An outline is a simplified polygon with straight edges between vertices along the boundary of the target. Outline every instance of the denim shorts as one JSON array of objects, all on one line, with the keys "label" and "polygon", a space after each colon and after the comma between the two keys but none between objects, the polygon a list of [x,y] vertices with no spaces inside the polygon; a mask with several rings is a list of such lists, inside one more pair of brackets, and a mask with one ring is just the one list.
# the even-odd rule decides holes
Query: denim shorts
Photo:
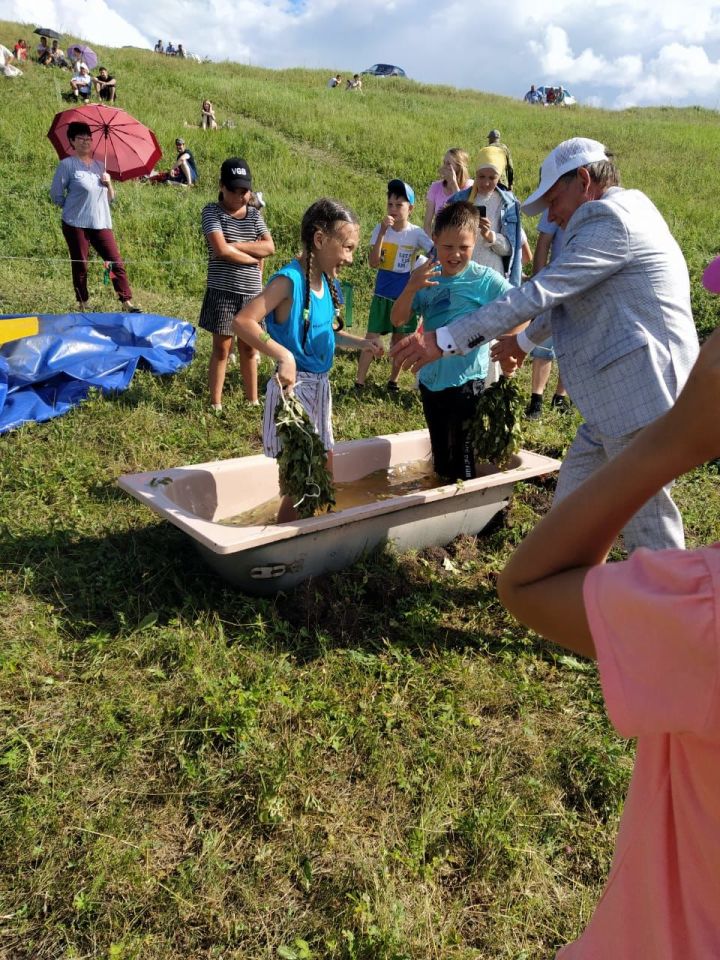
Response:
[{"label": "denim shorts", "polygon": [[531,359],[551,360],[551,361],[556,359],[555,352],[553,346],[552,338],[549,338],[541,344],[536,346],[531,350],[530,355]]}]

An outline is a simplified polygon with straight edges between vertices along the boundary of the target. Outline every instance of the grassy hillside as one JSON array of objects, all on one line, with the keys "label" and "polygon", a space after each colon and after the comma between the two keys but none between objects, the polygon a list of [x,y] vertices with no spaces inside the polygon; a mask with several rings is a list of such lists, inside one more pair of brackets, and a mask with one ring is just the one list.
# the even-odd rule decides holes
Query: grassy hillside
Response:
[{"label": "grassy hillside", "polygon": [[[199,356],[186,372],[164,381],[138,373],[129,392],[112,399],[95,398],[63,419],[4,435],[0,468],[0,861],[0,959],[107,958],[111,960],[318,960],[472,960],[546,958],[583,928],[606,875],[633,750],[609,729],[594,668],[551,648],[513,622],[498,605],[493,580],[512,549],[549,505],[553,483],[525,485],[494,532],[417,554],[379,553],[356,567],[268,601],[245,597],[217,582],[176,531],[127,499],[114,485],[118,474],[259,451],[259,411],[244,406],[236,373],[230,375],[223,419],[207,416],[205,386],[209,339],[199,333]],[[325,89],[326,71],[269,71],[229,64],[194,64],[136,51],[97,49],[118,81],[120,105],[155,129],[170,165],[175,135],[185,135],[203,177],[193,192],[122,183],[113,221],[138,302],[146,309],[196,320],[206,274],[199,211],[215,194],[219,162],[233,153],[247,158],[269,203],[266,216],[278,248],[273,267],[293,255],[302,210],[323,193],[348,201],[361,217],[364,241],[383,214],[385,181],[401,175],[423,195],[447,146],[462,145],[474,154],[495,125],[514,151],[520,197],[534,188],[540,160],[557,141],[579,133],[599,138],[616,150],[626,184],[646,190],[666,215],[689,260],[698,325],[705,332],[717,323],[716,304],[700,290],[699,277],[720,236],[717,114],[700,110],[539,110],[499,97],[399,81],[368,81],[362,97]],[[0,312],[65,312],[74,304],[59,216],[46,195],[57,159],[45,136],[69,76],[29,65],[22,81],[0,80],[0,240]],[[422,414],[408,376],[397,402],[378,388],[359,399],[353,394],[354,358],[341,355],[333,374],[336,437],[342,439],[422,426]],[[716,473],[708,467],[683,480],[677,490],[691,544],[716,536],[720,511]],[[528,429],[528,447],[557,456],[565,449],[576,425],[550,413]],[[363,254],[348,273],[363,322],[373,277]],[[233,127],[208,134],[194,128],[204,96]],[[101,310],[115,307],[98,266],[91,275],[91,297]],[[0,41],[9,46],[30,29],[0,22]]]}]

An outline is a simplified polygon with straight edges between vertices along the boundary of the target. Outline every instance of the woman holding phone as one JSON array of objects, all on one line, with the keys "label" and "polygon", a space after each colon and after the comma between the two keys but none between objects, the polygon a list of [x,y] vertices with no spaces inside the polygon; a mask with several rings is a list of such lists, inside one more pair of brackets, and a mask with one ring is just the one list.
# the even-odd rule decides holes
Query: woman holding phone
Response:
[{"label": "woman holding phone", "polygon": [[522,254],[523,236],[520,217],[520,205],[513,193],[499,185],[500,172],[485,148],[480,151],[473,185],[454,194],[446,202],[468,201],[477,205],[480,215],[478,238],[473,253],[473,261],[496,270],[514,286],[520,286],[522,271]]},{"label": "woman holding phone", "polygon": [[428,236],[432,235],[434,219],[440,211],[458,191],[473,187],[473,181],[469,176],[469,156],[465,151],[459,148],[450,148],[444,156],[438,171],[441,178],[433,182],[429,188],[426,197],[426,207],[423,228]]}]

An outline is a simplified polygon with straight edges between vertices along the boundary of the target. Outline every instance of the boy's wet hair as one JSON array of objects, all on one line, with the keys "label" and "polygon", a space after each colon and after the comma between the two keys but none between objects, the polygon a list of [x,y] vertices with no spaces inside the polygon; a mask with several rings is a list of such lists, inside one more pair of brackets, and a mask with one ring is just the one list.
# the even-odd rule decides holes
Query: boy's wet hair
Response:
[{"label": "boy's wet hair", "polygon": [[443,207],[436,217],[433,232],[434,236],[439,236],[445,229],[468,230],[476,234],[479,228],[479,210],[475,205],[467,201],[456,201]]},{"label": "boy's wet hair", "polygon": [[[314,235],[319,230],[328,234],[334,233],[340,223],[358,224],[358,218],[350,208],[333,199],[321,198],[313,203],[306,211],[301,222],[300,236],[306,255],[305,290],[303,308],[303,337],[302,342],[304,347],[310,328],[309,306],[310,302],[310,277],[311,263],[314,252]],[[334,329],[338,332],[344,328],[344,322],[340,310],[341,306],[336,285],[328,276],[323,274],[330,290],[335,311],[335,321]]]}]

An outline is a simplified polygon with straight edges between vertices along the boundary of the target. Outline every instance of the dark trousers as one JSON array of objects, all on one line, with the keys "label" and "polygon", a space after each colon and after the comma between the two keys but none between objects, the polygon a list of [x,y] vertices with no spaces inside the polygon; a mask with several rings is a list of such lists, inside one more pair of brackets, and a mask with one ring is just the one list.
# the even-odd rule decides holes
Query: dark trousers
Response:
[{"label": "dark trousers", "polygon": [[420,383],[420,393],[425,417],[430,435],[433,462],[436,473],[441,477],[448,480],[469,479],[475,477],[475,459],[467,425],[475,413],[479,397],[484,387],[484,380],[472,380],[459,387],[452,387],[433,392]]},{"label": "dark trousers", "polygon": [[93,229],[72,226],[62,221],[62,230],[70,253],[73,283],[77,300],[82,303],[88,301],[87,274],[87,265],[90,244],[103,260],[111,262],[112,284],[121,302],[132,300],[132,292],[127,277],[124,264],[112,231],[108,229]]}]

